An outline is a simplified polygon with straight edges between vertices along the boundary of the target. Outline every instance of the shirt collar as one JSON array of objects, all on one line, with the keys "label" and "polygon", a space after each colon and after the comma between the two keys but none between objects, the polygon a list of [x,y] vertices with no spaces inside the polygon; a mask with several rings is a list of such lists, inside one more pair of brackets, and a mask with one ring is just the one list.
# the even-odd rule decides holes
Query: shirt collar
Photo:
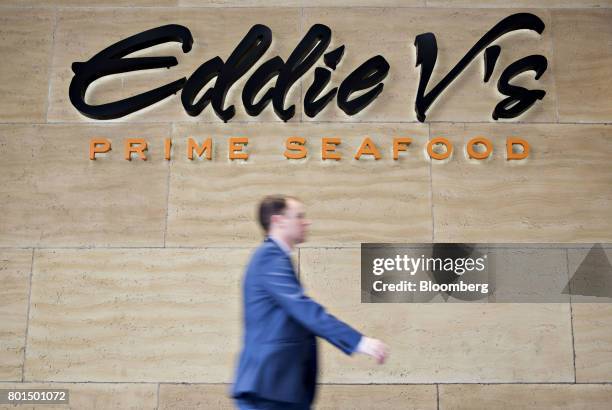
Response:
[{"label": "shirt collar", "polygon": [[268,236],[268,238],[278,245],[290,258],[291,256],[291,249],[281,240],[272,236]]}]

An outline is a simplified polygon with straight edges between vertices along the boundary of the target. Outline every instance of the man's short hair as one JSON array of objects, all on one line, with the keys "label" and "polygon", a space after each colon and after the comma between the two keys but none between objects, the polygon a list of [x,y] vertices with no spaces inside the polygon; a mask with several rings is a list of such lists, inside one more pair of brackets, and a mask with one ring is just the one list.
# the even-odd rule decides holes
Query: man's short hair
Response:
[{"label": "man's short hair", "polygon": [[300,200],[295,197],[286,195],[269,195],[264,198],[260,203],[259,208],[259,222],[265,233],[268,233],[270,228],[271,218],[272,215],[279,215],[283,214],[287,207],[287,200],[292,199],[298,201]]}]

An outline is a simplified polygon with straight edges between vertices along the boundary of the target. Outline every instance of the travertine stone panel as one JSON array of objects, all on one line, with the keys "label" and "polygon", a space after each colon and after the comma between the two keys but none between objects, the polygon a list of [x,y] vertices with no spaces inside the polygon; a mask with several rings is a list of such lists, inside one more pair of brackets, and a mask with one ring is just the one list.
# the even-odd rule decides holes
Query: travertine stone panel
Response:
[{"label": "travertine stone panel", "polygon": [[[95,82],[87,94],[93,104],[99,104],[133,96],[182,78],[189,78],[202,63],[219,55],[225,61],[254,24],[265,24],[273,31],[273,42],[261,61],[262,62],[277,55],[286,60],[301,38],[299,26],[300,10],[291,8],[257,9],[228,8],[212,10],[208,8],[142,9],[119,9],[60,10],[58,22],[50,97],[49,121],[92,121],[75,110],[70,102],[68,94],[69,85],[73,75],[71,64],[76,61],[85,61],[112,44],[137,33],[167,24],[182,24],[190,30],[194,41],[192,51],[184,54],[179,43],[168,43],[135,53],[129,56],[175,56],[179,62],[177,66],[105,77]],[[198,117],[190,117],[182,108],[180,92],[152,106],[118,120],[136,122],[167,121],[210,121],[222,123],[209,105]],[[241,99],[243,86],[256,67],[245,74],[227,94],[226,106],[235,105],[236,114],[232,121],[251,119],[244,110]],[[296,103],[296,120],[300,119],[300,87],[297,83],[287,95],[287,106]],[[280,121],[270,106],[257,117],[258,121]]]},{"label": "travertine stone panel", "polygon": [[[128,384],[108,383],[0,383],[0,388],[5,389],[69,389],[69,405],[56,405],[44,404],[28,407],[21,405],[16,408],[49,410],[64,409],[121,409],[155,409],[157,404],[157,384],[140,384],[132,383]],[[0,409],[13,409],[17,407],[10,405],[0,405]]]},{"label": "travertine stone panel", "polygon": [[240,281],[250,250],[246,249],[186,250],[150,249],[117,250],[99,249],[95,250],[58,250],[36,251],[31,300],[31,315],[25,373],[25,380],[66,381],[108,381],[229,382],[239,347],[241,323],[241,304]]},{"label": "travertine stone panel", "polygon": [[[163,244],[166,210],[168,163],[163,161],[163,138],[168,137],[170,127],[166,125],[143,125],[136,128],[123,125],[2,125],[0,129],[0,190],[2,201],[2,212],[0,216],[0,244],[7,246],[159,246]],[[134,157],[130,162],[124,159],[123,145],[126,138],[145,138],[149,145],[147,162]],[[113,144],[110,152],[102,155],[95,161],[89,160],[89,145],[91,138],[109,138]]]},{"label": "travertine stone panel", "polygon": [[341,408],[364,409],[428,409],[432,410],[437,408],[436,386],[432,385],[319,385],[320,390],[317,394],[315,408],[328,410]]},{"label": "travertine stone panel", "polygon": [[612,382],[612,305],[608,303],[573,303],[572,307],[575,350],[576,354],[576,381],[581,382]]},{"label": "travertine stone panel", "polygon": [[[537,1],[529,0],[517,0],[510,3],[514,7],[549,8],[584,8],[591,7],[596,8],[612,6],[611,0],[541,0]],[[426,0],[427,7],[464,7],[483,8],[496,7],[507,8],[509,4],[507,1],[499,0]]]},{"label": "travertine stone panel", "polygon": [[[432,164],[432,186],[436,242],[610,242],[612,229],[612,165],[609,159],[612,152],[612,126],[546,125],[500,125],[436,124],[431,127],[431,137],[443,136],[454,144],[453,157],[446,162],[434,160]],[[468,159],[465,151],[467,142],[477,136],[487,137],[493,143],[493,155],[487,160]],[[528,160],[506,161],[506,137],[519,137],[527,140],[531,147]]]},{"label": "travertine stone panel", "polygon": [[0,54],[4,60],[0,67],[0,94],[2,98],[0,102],[0,122],[44,122],[46,115],[50,61],[52,50],[53,32],[55,19],[53,10],[31,10],[3,9],[0,13]]},{"label": "travertine stone panel", "polygon": [[[337,409],[341,408],[362,409],[436,409],[436,387],[431,385],[332,385],[319,384],[313,409]],[[159,409],[187,408],[210,409],[234,409],[235,405],[229,394],[232,385],[186,385],[160,384]]]},{"label": "travertine stone panel", "polygon": [[[315,23],[327,24],[332,30],[333,34],[329,50],[342,45],[346,46],[344,57],[333,74],[333,84],[338,85],[346,76],[369,58],[379,54],[389,62],[390,68],[383,91],[373,103],[357,115],[350,117],[335,106],[327,106],[314,120],[351,121],[417,121],[414,107],[421,67],[416,67],[416,50],[414,42],[417,35],[432,31],[436,36],[438,47],[438,59],[427,90],[432,89],[460,60],[483,35],[502,19],[523,9],[479,9],[386,8],[372,9],[305,9],[303,27],[305,31]],[[530,73],[516,78],[513,83],[532,89],[544,89],[548,94],[518,119],[529,122],[555,122],[556,112],[553,73],[551,35],[550,30],[545,30],[541,36],[533,32],[515,32],[503,37],[495,43],[503,48],[489,83],[483,83],[484,67],[484,58],[481,52],[438,98],[427,113],[427,121],[492,121],[493,108],[504,98],[497,90],[497,82],[500,75],[507,66],[518,59],[530,54],[541,54],[548,58],[549,68],[537,82]],[[549,27],[550,17],[547,10],[533,10],[535,14]],[[312,81],[309,77],[303,84],[304,94]],[[312,120],[304,115],[304,120]]]},{"label": "travertine stone panel", "polygon": [[3,4],[8,6],[49,7],[118,7],[154,7],[156,6],[169,7],[177,5],[178,0],[3,0]]},{"label": "travertine stone panel", "polygon": [[552,11],[554,38],[554,59],[557,69],[555,73],[557,86],[559,110],[559,121],[564,122],[612,122],[612,83],[610,79],[612,63],[612,10],[607,10],[558,10]]},{"label": "travertine stone panel", "polygon": [[480,304],[470,303],[449,305],[440,303],[418,304],[360,304],[360,252],[358,248],[348,249],[300,249],[300,277],[308,295],[319,301],[331,313],[370,337],[380,338],[391,347],[390,357],[384,365],[377,365],[373,359],[363,355],[347,356],[325,341],[319,341],[322,348],[322,382],[335,383],[377,383],[548,382],[569,382],[574,380],[569,304]]},{"label": "travertine stone panel", "polygon": [[0,251],[0,309],[0,380],[21,380],[26,332],[30,274],[32,255],[32,250],[13,250],[5,249]]},{"label": "travertine stone panel", "polygon": [[503,385],[479,385],[439,385],[440,403],[440,409],[504,409],[538,409],[542,410],[557,409],[569,410],[574,409],[587,409],[600,410],[608,409],[612,398],[612,385],[574,385],[570,384],[550,385],[507,384]]},{"label": "travertine stone panel", "polygon": [[178,409],[176,408],[189,409],[233,410],[236,408],[234,400],[230,396],[231,384],[211,384],[201,385],[169,384],[161,384],[159,392],[159,409]]},{"label": "travertine stone panel", "polygon": [[[181,6],[192,7],[326,7],[332,6],[328,2],[321,0],[276,0],[272,1],[254,0],[243,1],[235,0],[123,0],[108,2],[102,1],[66,0],[7,0],[3,4],[8,6],[73,7],[106,7],[113,6],[118,7],[135,6],[139,7],[172,6],[177,4]],[[508,7],[508,3],[500,0],[482,0],[476,1],[458,0],[342,0],[335,3],[333,7],[413,7],[417,6],[440,7],[466,7],[480,8],[499,7],[504,8]],[[612,7],[612,3],[608,0],[545,0],[536,2],[523,0],[512,3],[514,7],[550,8],[588,8]]]},{"label": "travertine stone panel", "polygon": [[[398,242],[431,240],[431,222],[429,190],[429,164],[422,151],[426,141],[427,127],[419,124],[400,125],[312,124],[293,125],[285,124],[257,124],[195,125],[187,123],[175,125],[171,170],[167,239],[167,246],[236,246],[250,245],[262,239],[256,216],[257,204],[266,195],[277,193],[299,196],[306,205],[307,217],[312,220],[310,240],[304,246],[319,246],[325,244],[355,244],[380,241]],[[213,160],[201,159],[188,160],[186,154],[187,140],[190,136],[200,143],[212,137],[213,145]],[[309,157],[290,161],[283,155],[287,138],[294,136],[305,137]],[[229,137],[249,137],[248,160],[228,160]],[[337,137],[342,140],[337,150],[343,158],[338,161],[321,159],[321,141],[322,137]],[[353,158],[367,135],[380,151],[381,159],[376,161],[368,154],[357,160]],[[413,143],[393,161],[393,137],[412,137]]]},{"label": "travertine stone panel", "polygon": [[243,0],[178,0],[180,6],[221,7],[293,7],[327,7],[331,6],[338,7],[358,7],[362,6],[371,7],[388,7],[407,6],[411,7],[418,6],[424,6],[427,0],[337,0],[332,5],[329,1],[321,0]]}]

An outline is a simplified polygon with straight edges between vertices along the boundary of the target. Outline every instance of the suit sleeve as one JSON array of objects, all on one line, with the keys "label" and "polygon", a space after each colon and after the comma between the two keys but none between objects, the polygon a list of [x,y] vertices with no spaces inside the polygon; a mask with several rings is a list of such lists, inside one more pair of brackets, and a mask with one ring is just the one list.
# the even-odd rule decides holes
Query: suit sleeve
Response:
[{"label": "suit sleeve", "polygon": [[349,356],[354,352],[361,338],[362,334],[330,314],[326,312],[325,308],[306,295],[295,275],[289,261],[282,258],[272,258],[271,262],[265,263],[261,271],[261,280],[264,288],[281,307],[293,318],[316,335],[325,339]]}]

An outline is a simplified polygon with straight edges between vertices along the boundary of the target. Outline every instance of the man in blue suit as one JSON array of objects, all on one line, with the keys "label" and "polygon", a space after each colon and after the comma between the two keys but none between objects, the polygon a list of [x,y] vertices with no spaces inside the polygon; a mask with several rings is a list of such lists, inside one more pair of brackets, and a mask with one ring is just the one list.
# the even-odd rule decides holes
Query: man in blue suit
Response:
[{"label": "man in blue suit", "polygon": [[322,337],[349,356],[355,352],[368,354],[376,358],[379,363],[383,363],[388,354],[388,347],[379,340],[368,338],[327,312],[322,306],[305,295],[294,269],[291,258],[291,251],[295,245],[304,242],[309,222],[305,217],[303,204],[294,197],[282,196],[268,196],[262,201],[259,208],[259,221],[266,234],[265,240],[252,256],[243,281],[244,346],[240,356],[235,381],[230,392],[239,409],[309,409],[315,395],[317,372],[317,347],[316,336]]}]

